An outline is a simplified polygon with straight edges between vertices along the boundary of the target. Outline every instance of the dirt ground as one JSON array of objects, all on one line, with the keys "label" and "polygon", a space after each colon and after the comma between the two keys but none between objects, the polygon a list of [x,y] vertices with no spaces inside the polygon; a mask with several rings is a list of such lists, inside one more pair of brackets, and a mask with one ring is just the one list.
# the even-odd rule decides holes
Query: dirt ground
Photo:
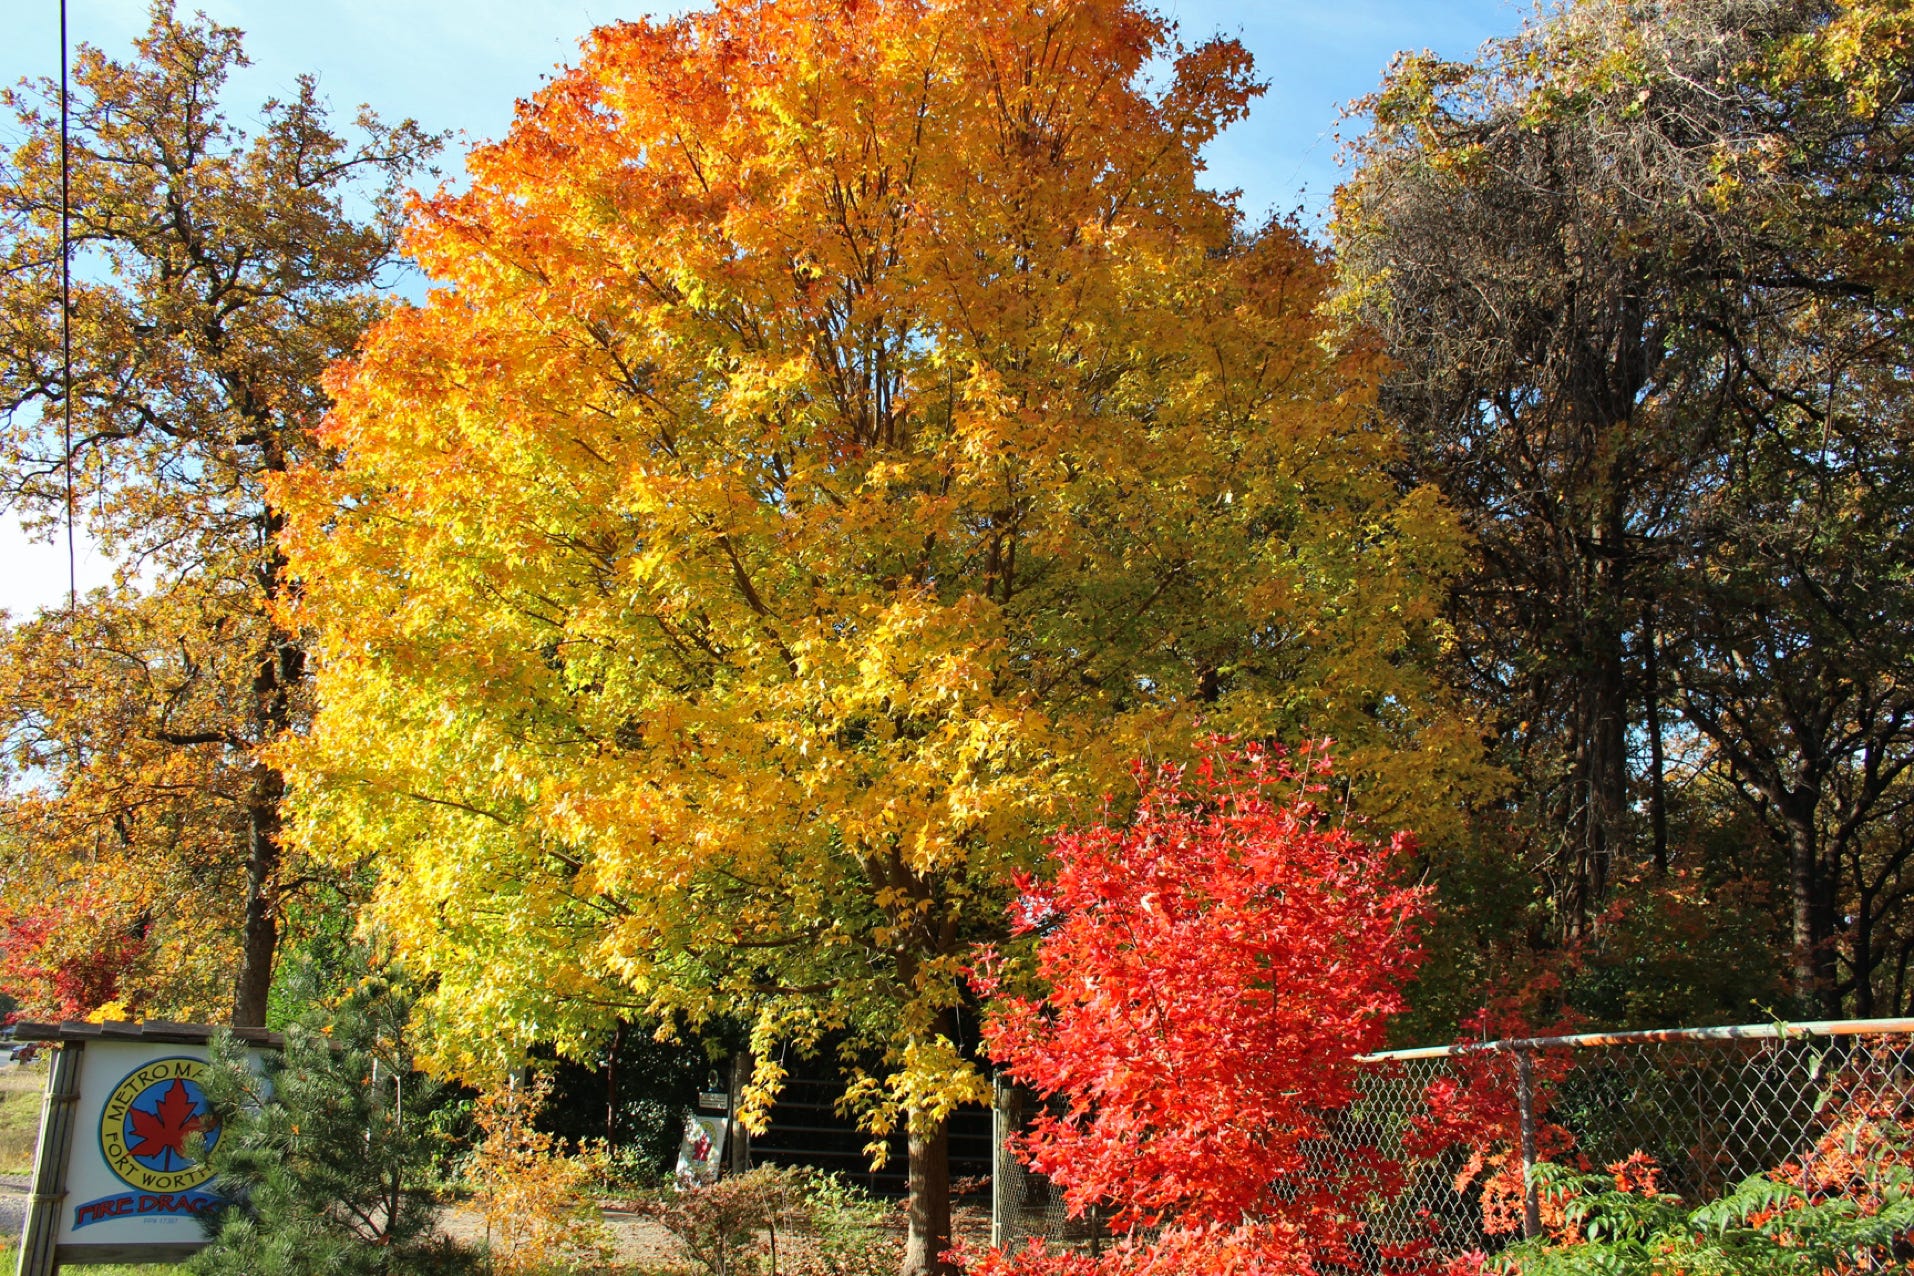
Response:
[{"label": "dirt ground", "polygon": [[[618,1206],[616,1202],[601,1202],[601,1212],[618,1246],[617,1262],[620,1267],[628,1266],[642,1272],[687,1269],[675,1238],[654,1220]],[[953,1229],[958,1240],[976,1248],[988,1246],[991,1220],[987,1206],[961,1204],[953,1209]],[[485,1239],[484,1220],[474,1212],[456,1206],[447,1209],[443,1217],[445,1230],[455,1238],[470,1243]],[[905,1225],[901,1205],[890,1217],[900,1236]]]},{"label": "dirt ground", "polygon": [[[607,1208],[600,1211],[618,1246],[617,1261],[620,1267],[628,1266],[643,1271],[673,1269],[683,1262],[676,1240],[653,1220],[625,1210]],[[469,1209],[455,1206],[446,1209],[441,1216],[443,1230],[458,1241],[473,1244],[488,1239],[484,1218]]]}]

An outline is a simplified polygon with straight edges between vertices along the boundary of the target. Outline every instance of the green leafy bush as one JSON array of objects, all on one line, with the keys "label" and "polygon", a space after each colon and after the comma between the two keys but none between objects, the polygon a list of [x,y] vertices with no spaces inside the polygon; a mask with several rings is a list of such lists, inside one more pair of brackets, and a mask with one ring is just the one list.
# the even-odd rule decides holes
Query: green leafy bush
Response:
[{"label": "green leafy bush", "polygon": [[1882,1270],[1907,1257],[1907,1238],[1914,1227],[1914,1172],[1897,1157],[1868,1156],[1852,1161],[1845,1184],[1805,1187],[1778,1172],[1749,1177],[1724,1196],[1698,1207],[1656,1189],[1652,1163],[1639,1155],[1602,1173],[1580,1173],[1546,1163],[1534,1168],[1544,1198],[1562,1207],[1565,1237],[1539,1238],[1510,1247],[1488,1263],[1491,1269],[1516,1276],[1807,1276],[1811,1273]]}]

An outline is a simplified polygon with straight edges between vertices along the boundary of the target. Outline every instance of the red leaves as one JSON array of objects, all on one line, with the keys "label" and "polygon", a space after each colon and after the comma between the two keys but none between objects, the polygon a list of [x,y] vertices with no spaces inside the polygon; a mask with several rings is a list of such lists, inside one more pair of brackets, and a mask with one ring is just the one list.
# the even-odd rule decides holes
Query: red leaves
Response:
[{"label": "red leaves", "polygon": [[1609,1164],[1605,1168],[1613,1175],[1616,1191],[1652,1196],[1660,1192],[1660,1167],[1652,1157],[1637,1149],[1623,1159]]},{"label": "red leaves", "polygon": [[183,1146],[187,1137],[201,1128],[202,1121],[183,1081],[175,1078],[151,1113],[135,1107],[128,1111],[138,1142],[129,1142],[128,1151],[137,1158],[154,1158],[170,1151],[184,1164],[190,1161]]},{"label": "red leaves", "polygon": [[[1021,1149],[1031,1164],[1062,1186],[1073,1210],[1114,1204],[1118,1229],[1167,1222],[1170,1230],[1148,1245],[1121,1245],[1102,1261],[1106,1271],[1297,1271],[1346,1254],[1351,1208],[1367,1188],[1305,1166],[1304,1147],[1353,1096],[1355,1055],[1380,1046],[1385,1018],[1403,1007],[1400,989],[1421,958],[1414,930],[1425,903],[1422,890],[1397,886],[1393,869],[1409,838],[1374,845],[1327,821],[1317,801],[1328,760],[1313,747],[1293,759],[1252,745],[1226,753],[1215,745],[1189,784],[1179,767],[1138,775],[1147,788],[1137,815],[1126,827],[1096,826],[1054,838],[1055,881],[1026,892],[1014,916],[1043,930],[1036,961],[1051,991],[1042,1001],[1014,997],[1001,1000],[986,1031],[993,1052],[1017,1079],[1067,1103],[1064,1113],[1037,1120]],[[1064,1273],[1070,1264],[1025,1255],[1014,1269]],[[1391,1169],[1378,1160],[1357,1174],[1371,1187],[1388,1183]]]},{"label": "red leaves", "polygon": [[18,999],[24,1014],[70,1019],[83,1017],[121,995],[122,978],[145,949],[145,940],[128,930],[111,905],[87,891],[80,891],[51,908],[27,913],[0,906],[0,988]]},{"label": "red leaves", "polygon": [[[1516,1056],[1507,1050],[1466,1050],[1450,1057],[1450,1075],[1436,1079],[1424,1091],[1427,1114],[1416,1119],[1403,1144],[1410,1155],[1433,1161],[1452,1148],[1464,1148],[1468,1155],[1453,1183],[1456,1192],[1478,1184],[1485,1232],[1490,1235],[1515,1235],[1524,1220],[1524,1177],[1520,1153],[1520,1114]],[[1531,1051],[1530,1056],[1533,1111],[1537,1114],[1536,1143],[1538,1159],[1562,1162],[1574,1152],[1575,1139],[1565,1127],[1545,1119],[1555,1088],[1573,1064],[1569,1051]],[[1540,1032],[1516,1010],[1496,1005],[1464,1020],[1460,1044],[1560,1034],[1573,1026],[1565,1020]],[[1542,1200],[1544,1226],[1560,1224],[1560,1202]]]}]

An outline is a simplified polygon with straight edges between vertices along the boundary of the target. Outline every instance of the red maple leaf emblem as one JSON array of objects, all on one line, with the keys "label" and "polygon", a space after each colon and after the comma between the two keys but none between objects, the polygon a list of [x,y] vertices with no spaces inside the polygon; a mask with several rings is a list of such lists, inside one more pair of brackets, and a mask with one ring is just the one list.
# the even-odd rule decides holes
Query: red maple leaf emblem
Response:
[{"label": "red maple leaf emblem", "polygon": [[186,1137],[201,1128],[202,1120],[183,1080],[175,1079],[151,1113],[133,1107],[129,1113],[138,1142],[129,1145],[128,1151],[137,1158],[154,1158],[170,1151],[183,1163],[188,1161],[184,1148]]}]

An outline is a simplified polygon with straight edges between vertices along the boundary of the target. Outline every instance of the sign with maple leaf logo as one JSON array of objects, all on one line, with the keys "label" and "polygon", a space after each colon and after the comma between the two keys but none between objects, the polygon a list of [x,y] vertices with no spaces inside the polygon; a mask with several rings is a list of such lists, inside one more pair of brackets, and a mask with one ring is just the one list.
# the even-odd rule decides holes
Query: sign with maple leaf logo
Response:
[{"label": "sign with maple leaf logo", "polygon": [[198,1081],[208,1065],[200,1058],[176,1056],[150,1062],[128,1074],[114,1089],[102,1110],[99,1134],[101,1150],[113,1172],[128,1185],[149,1192],[174,1192],[198,1188],[211,1177],[211,1167],[187,1147],[193,1134],[203,1134],[205,1150],[217,1142],[218,1132]]},{"label": "sign with maple leaf logo", "polygon": [[[220,1134],[202,1085],[210,1068],[204,1050],[215,1029],[206,1025],[110,1022],[101,1024],[21,1025],[22,1037],[59,1043],[48,1084],[49,1110],[69,1114],[47,1124],[36,1153],[33,1208],[23,1234],[21,1271],[28,1276],[47,1276],[58,1266],[76,1263],[177,1261],[206,1244],[199,1218],[221,1204],[206,1156]],[[277,1049],[278,1038],[260,1029],[235,1032],[253,1049]]]},{"label": "sign with maple leaf logo", "polygon": [[218,1139],[218,1130],[200,1083],[208,1065],[204,1058],[180,1053],[141,1061],[118,1077],[99,1106],[97,1122],[85,1127],[95,1132],[99,1155],[116,1182],[108,1193],[73,1204],[67,1226],[73,1232],[120,1220],[154,1218],[191,1220],[219,1203],[219,1197],[202,1189],[213,1176],[204,1154]]}]

